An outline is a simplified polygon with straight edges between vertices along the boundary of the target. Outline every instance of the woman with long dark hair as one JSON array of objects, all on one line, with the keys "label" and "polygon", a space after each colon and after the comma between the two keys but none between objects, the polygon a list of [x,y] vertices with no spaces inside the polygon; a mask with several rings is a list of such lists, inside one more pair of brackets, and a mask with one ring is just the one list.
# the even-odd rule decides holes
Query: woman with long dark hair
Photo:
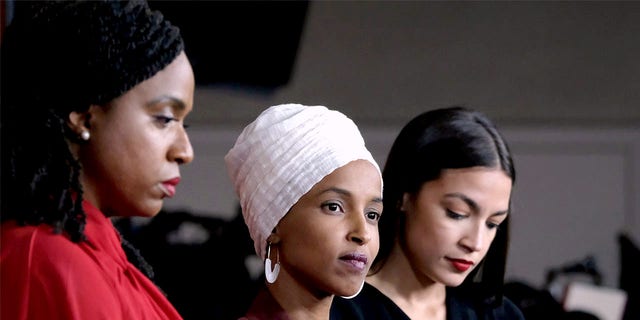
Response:
[{"label": "woman with long dark hair", "polygon": [[384,211],[379,225],[380,237],[380,251],[375,260],[362,293],[351,300],[335,299],[332,308],[332,319],[520,319],[522,315],[515,305],[503,296],[502,291],[508,243],[508,228],[512,187],[515,180],[515,171],[511,154],[505,141],[492,122],[479,112],[464,107],[453,107],[429,111],[415,117],[401,131],[393,144],[383,171],[384,191]]}]

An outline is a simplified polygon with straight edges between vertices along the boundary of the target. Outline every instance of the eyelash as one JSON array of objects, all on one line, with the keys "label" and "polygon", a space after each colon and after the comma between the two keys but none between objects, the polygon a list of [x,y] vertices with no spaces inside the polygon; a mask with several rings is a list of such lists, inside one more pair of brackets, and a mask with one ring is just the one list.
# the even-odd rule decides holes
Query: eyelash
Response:
[{"label": "eyelash", "polygon": [[[381,218],[381,213],[379,213],[374,211],[370,211],[365,214],[365,215],[372,220],[376,222],[378,222]],[[369,216],[372,214],[376,215],[375,216],[375,218],[371,219]]]},{"label": "eyelash", "polygon": [[[155,116],[156,121],[160,122],[163,126],[167,126],[170,123],[176,121],[174,122],[179,122],[180,120],[174,117],[161,115],[157,115],[159,116]],[[188,124],[183,124],[183,128],[186,129],[187,129],[191,126]]]},{"label": "eyelash", "polygon": [[331,212],[336,212],[336,211],[331,209],[331,207],[338,207],[336,208],[340,210],[339,212],[344,212],[340,204],[331,202],[332,203],[326,203],[321,205],[322,208],[326,208]]},{"label": "eyelash", "polygon": [[446,208],[446,213],[448,217],[449,217],[456,220],[461,220],[465,218],[466,218],[466,216],[455,212],[451,210],[447,209]]},{"label": "eyelash", "polygon": [[156,121],[160,122],[163,125],[167,125],[171,122],[174,121],[178,121],[178,119],[174,117],[161,115],[156,115],[158,116],[155,116]]},{"label": "eyelash", "polygon": [[[344,210],[343,210],[341,205],[337,203],[327,203],[321,205],[322,208],[326,208],[331,212],[336,212],[336,210],[333,210],[332,207],[336,207],[338,208],[333,208],[341,210],[338,212],[344,213]],[[365,213],[365,216],[369,219],[376,222],[380,220],[382,214],[375,211],[370,211]],[[371,218],[370,215],[373,215],[371,214],[375,215],[374,218]]]},{"label": "eyelash", "polygon": [[[448,209],[446,209],[446,212],[447,216],[455,220],[461,220],[467,217],[467,216],[460,214]],[[487,223],[487,228],[491,230],[492,229],[498,229],[500,225],[496,223],[488,222]]]}]

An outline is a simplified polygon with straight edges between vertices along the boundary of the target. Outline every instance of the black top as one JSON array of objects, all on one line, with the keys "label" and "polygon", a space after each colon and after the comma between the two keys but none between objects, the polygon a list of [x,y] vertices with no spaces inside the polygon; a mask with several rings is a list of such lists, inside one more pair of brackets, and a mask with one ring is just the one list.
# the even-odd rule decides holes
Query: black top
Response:
[{"label": "black top", "polygon": [[[363,289],[359,295],[352,299],[347,300],[336,296],[333,301],[330,320],[411,320],[408,316],[390,299],[377,289],[366,282]],[[467,301],[455,296],[454,291],[448,288],[446,296],[446,302],[447,320],[473,320],[471,319],[496,320],[508,319],[525,320],[522,312],[517,308],[515,304],[505,297],[501,306],[493,308],[480,308],[473,306],[471,302]]]}]

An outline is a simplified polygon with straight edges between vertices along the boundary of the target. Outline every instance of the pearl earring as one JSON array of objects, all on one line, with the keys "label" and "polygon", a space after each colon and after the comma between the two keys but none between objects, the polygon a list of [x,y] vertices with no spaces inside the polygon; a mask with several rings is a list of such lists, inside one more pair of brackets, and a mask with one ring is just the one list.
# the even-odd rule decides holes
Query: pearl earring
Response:
[{"label": "pearl earring", "polygon": [[83,130],[80,134],[81,139],[85,141],[88,141],[90,138],[90,132],[87,130]]}]

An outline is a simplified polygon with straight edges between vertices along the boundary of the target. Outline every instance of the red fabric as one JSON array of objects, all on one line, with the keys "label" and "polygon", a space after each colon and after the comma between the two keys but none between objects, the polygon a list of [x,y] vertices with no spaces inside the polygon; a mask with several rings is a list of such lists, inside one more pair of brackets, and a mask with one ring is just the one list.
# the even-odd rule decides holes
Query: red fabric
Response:
[{"label": "red fabric", "polygon": [[244,317],[239,318],[238,320],[289,320],[289,317],[279,304],[273,297],[267,289],[263,287],[260,291],[254,300],[251,306]]},{"label": "red fabric", "polygon": [[122,320],[141,319],[182,319],[175,309],[156,286],[134,266],[129,263],[122,248],[119,235],[110,220],[89,203],[85,202],[82,206],[87,214],[85,233],[87,240],[79,243],[73,243],[66,235],[54,234],[51,227],[43,224],[38,226],[20,226],[12,221],[3,223],[0,230],[0,318],[16,320],[29,319],[96,319]]}]

